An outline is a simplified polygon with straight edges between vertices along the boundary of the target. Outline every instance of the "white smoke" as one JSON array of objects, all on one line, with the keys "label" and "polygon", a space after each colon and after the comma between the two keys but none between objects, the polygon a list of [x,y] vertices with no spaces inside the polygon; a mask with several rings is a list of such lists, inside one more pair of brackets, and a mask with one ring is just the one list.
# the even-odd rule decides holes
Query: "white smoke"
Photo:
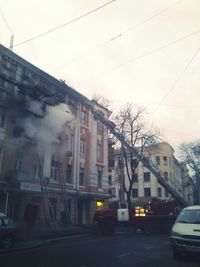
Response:
[{"label": "white smoke", "polygon": [[[62,103],[56,106],[47,106],[46,109],[44,117],[39,118],[35,116],[31,116],[27,117],[23,120],[24,135],[35,141],[37,145],[44,144],[49,144],[55,142],[59,142],[59,138],[60,134],[64,131],[67,125],[73,121],[73,116],[68,106],[67,105]],[[37,114],[42,112],[41,105],[34,101],[33,101],[29,103],[29,110],[33,113]]]}]

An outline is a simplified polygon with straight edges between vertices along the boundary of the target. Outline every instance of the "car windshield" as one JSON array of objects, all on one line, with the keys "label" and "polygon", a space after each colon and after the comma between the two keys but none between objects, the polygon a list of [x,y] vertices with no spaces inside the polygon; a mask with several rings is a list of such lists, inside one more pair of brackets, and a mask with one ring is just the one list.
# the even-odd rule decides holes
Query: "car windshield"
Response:
[{"label": "car windshield", "polygon": [[177,222],[181,223],[196,224],[200,224],[200,210],[183,210],[178,217],[176,221]]}]

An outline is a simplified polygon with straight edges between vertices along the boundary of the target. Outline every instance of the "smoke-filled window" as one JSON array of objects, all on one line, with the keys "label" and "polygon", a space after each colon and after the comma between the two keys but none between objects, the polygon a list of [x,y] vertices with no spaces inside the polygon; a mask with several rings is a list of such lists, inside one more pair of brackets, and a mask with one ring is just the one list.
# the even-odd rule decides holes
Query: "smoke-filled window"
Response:
[{"label": "smoke-filled window", "polygon": [[22,170],[23,156],[23,152],[22,151],[18,151],[16,152],[15,163],[15,170],[17,171],[21,171]]},{"label": "smoke-filled window", "polygon": [[58,180],[59,171],[58,168],[58,160],[56,155],[54,154],[52,154],[51,159],[51,168],[50,175],[51,179],[56,180],[54,181]]},{"label": "smoke-filled window", "polygon": [[1,107],[0,108],[0,128],[5,128],[6,116],[6,112],[5,108]]}]

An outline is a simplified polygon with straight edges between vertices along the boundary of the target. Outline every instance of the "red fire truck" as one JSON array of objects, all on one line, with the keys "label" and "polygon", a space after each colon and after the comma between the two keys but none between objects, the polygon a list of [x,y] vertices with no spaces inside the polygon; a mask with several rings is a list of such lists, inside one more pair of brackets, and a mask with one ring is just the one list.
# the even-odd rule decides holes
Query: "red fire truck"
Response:
[{"label": "red fire truck", "polygon": [[97,209],[94,216],[94,221],[97,223],[99,231],[104,234],[112,234],[115,232],[116,226],[122,223],[127,223],[130,225],[132,225],[135,230],[140,230],[146,233],[167,233],[171,228],[180,209],[178,202],[174,200],[168,201],[162,200],[155,198],[151,198],[146,202],[140,203],[136,205],[130,210],[128,210],[126,202],[112,202],[104,201],[106,202],[98,201],[97,204]]}]

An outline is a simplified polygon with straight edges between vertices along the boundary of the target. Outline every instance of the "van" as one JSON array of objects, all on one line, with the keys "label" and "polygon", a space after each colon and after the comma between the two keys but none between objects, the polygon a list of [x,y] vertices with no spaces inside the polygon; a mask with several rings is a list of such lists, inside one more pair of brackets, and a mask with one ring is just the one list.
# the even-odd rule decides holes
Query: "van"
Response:
[{"label": "van", "polygon": [[170,240],[171,242],[171,247],[173,251],[173,254],[175,258],[180,257],[183,252],[192,253],[200,253],[200,205],[196,205],[194,206],[190,206],[183,209],[178,216],[171,230]]}]

